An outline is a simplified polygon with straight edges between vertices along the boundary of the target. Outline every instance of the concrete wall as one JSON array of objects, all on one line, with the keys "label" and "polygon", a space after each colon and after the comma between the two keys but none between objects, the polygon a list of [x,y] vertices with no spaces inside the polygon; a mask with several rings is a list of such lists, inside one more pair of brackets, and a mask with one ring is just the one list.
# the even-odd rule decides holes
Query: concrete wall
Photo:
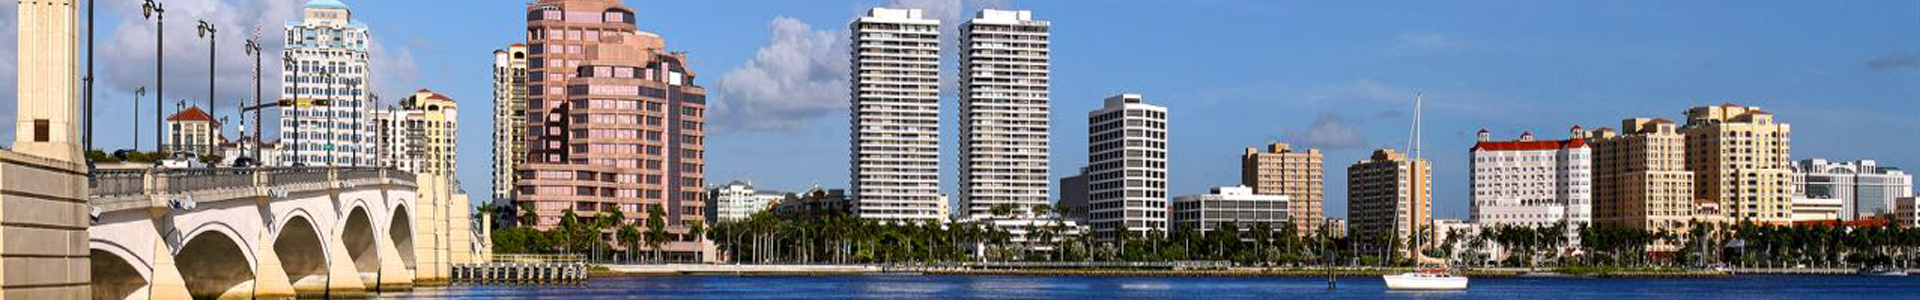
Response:
[{"label": "concrete wall", "polygon": [[0,150],[0,299],[85,299],[89,294],[90,269],[87,225],[89,220],[85,198],[87,182],[82,165]]}]

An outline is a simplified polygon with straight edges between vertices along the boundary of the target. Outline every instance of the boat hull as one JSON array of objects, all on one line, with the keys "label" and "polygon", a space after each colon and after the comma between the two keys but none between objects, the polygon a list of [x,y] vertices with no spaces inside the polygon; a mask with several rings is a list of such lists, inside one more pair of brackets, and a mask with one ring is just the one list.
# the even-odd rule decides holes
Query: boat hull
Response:
[{"label": "boat hull", "polygon": [[1464,277],[1429,277],[1397,275],[1385,275],[1383,277],[1389,289],[1394,290],[1464,290],[1468,288],[1468,278]]}]

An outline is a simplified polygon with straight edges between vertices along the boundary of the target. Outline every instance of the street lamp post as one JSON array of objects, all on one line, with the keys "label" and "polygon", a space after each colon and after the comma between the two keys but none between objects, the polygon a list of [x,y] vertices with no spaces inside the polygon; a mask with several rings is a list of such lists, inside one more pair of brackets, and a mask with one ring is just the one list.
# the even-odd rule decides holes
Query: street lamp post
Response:
[{"label": "street lamp post", "polygon": [[145,0],[143,7],[143,17],[155,19],[156,23],[156,77],[155,96],[156,117],[154,121],[156,130],[156,151],[163,151],[161,143],[165,136],[162,132],[164,115],[163,111],[164,85],[164,7],[155,0]]},{"label": "street lamp post", "polygon": [[198,32],[200,37],[205,38],[209,41],[209,80],[208,97],[210,120],[216,123],[210,124],[211,133],[207,137],[207,151],[210,155],[217,146],[217,141],[215,137],[221,133],[221,123],[217,110],[217,96],[215,90],[215,68],[217,44],[217,29],[210,23],[204,20],[200,20],[198,24]]},{"label": "street lamp post", "polygon": [[[251,154],[255,162],[255,166],[260,166],[265,160],[261,155],[261,146],[263,146],[263,138],[264,134],[262,127],[263,120],[261,114],[262,83],[261,58],[262,53],[256,29],[255,37],[248,39],[244,47],[247,54],[252,55],[255,59],[254,63],[255,95],[253,103],[254,108],[254,135],[253,140],[254,144]],[[243,121],[245,117],[243,110],[242,115]]]},{"label": "street lamp post", "polygon": [[[301,117],[299,97],[300,89],[299,84],[303,79],[300,75],[300,68],[297,61],[293,59],[290,52],[283,52],[283,66],[292,71],[293,76],[290,80],[292,87],[292,95],[289,99],[293,124],[282,124],[283,131],[288,131],[290,126],[293,142],[288,144],[292,148],[291,152],[289,165],[304,165],[304,156],[300,153],[302,146],[300,143],[302,134]],[[288,150],[283,148],[282,151]]]},{"label": "street lamp post", "polygon": [[334,99],[334,92],[333,85],[335,77],[333,72],[329,70],[322,70],[320,76],[326,84],[326,100],[328,109],[325,110],[326,119],[327,126],[321,126],[326,132],[323,136],[325,139],[326,161],[328,167],[333,167],[337,159],[334,155],[334,149],[338,147],[334,127],[334,117],[337,112],[331,107]]},{"label": "street lamp post", "polygon": [[359,122],[361,110],[360,99],[358,90],[361,84],[356,80],[352,79],[348,79],[346,83],[348,86],[347,94],[354,100],[348,104],[349,110],[350,133],[352,140],[348,149],[353,150],[349,155],[351,164],[348,166],[357,167],[363,165],[360,156],[366,152],[361,148],[364,144],[364,137],[359,133],[362,126]]}]

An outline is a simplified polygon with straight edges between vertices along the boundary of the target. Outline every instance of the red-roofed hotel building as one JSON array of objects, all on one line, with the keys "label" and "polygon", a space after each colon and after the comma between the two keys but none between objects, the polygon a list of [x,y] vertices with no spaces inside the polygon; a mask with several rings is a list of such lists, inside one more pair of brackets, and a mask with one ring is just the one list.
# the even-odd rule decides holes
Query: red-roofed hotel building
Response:
[{"label": "red-roofed hotel building", "polygon": [[1483,129],[1479,133],[1478,143],[1471,149],[1472,190],[1471,216],[1475,223],[1484,226],[1549,226],[1565,220],[1570,226],[1592,222],[1592,150],[1584,140],[1585,132],[1576,125],[1567,140],[1538,140],[1530,133],[1523,133],[1518,140],[1496,141],[1491,139],[1491,133]]},{"label": "red-roofed hotel building", "polygon": [[[703,177],[705,90],[693,84],[694,74],[687,66],[687,55],[665,51],[663,37],[636,29],[634,12],[616,0],[542,0],[528,5],[528,113],[527,161],[518,168],[517,202],[522,210],[531,209],[538,217],[530,222],[540,229],[555,228],[567,210],[584,217],[621,209],[629,224],[648,219],[649,207],[659,207],[667,224],[670,239],[660,250],[672,261],[694,261],[711,252],[704,241],[687,234],[689,222],[703,221]],[[603,234],[603,238],[612,239],[611,231]]]}]

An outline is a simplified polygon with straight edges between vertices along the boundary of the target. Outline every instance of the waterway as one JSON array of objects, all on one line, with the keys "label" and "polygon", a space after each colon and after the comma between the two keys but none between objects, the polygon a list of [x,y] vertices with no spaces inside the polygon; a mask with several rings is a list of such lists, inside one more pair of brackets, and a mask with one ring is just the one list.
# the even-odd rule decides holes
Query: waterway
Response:
[{"label": "waterway", "polygon": [[1434,292],[1387,291],[1379,278],[1340,278],[1338,288],[1329,292],[1325,278],[1215,277],[1078,277],[869,275],[865,276],[675,276],[595,278],[586,286],[458,286],[424,289],[402,294],[382,294],[381,299],[555,299],[580,300],[627,299],[1090,299],[1554,299],[1728,299],[1751,300],[1784,299],[1920,299],[1920,277],[1807,276],[1746,276],[1700,279],[1474,278],[1468,291]]}]

